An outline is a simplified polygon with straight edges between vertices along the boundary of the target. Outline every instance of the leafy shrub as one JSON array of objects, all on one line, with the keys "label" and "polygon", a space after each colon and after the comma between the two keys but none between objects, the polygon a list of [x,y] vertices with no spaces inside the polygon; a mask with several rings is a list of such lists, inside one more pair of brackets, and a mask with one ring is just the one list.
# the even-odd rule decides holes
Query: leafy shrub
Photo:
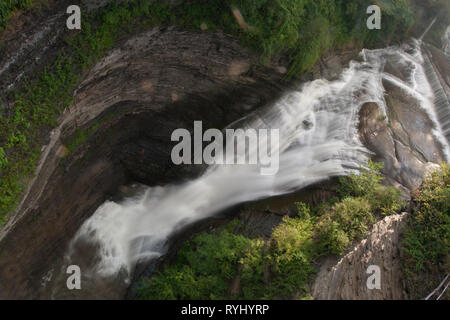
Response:
[{"label": "leafy shrub", "polygon": [[336,204],[330,213],[337,222],[342,226],[343,230],[347,232],[351,238],[361,239],[368,233],[370,225],[374,223],[374,218],[371,212],[371,207],[368,201],[363,198],[346,198],[341,202]]},{"label": "leafy shrub", "polygon": [[405,205],[405,203],[400,201],[401,191],[393,187],[389,186],[378,185],[374,189],[368,198],[369,203],[370,202],[373,213],[380,213],[385,216],[395,214],[399,212]]},{"label": "leafy shrub", "polygon": [[351,243],[349,237],[345,231],[341,227],[339,223],[328,220],[325,223],[321,225],[321,229],[319,234],[320,238],[324,245],[330,253],[337,255],[341,254],[346,251]]},{"label": "leafy shrub", "polygon": [[318,225],[318,232],[320,241],[323,248],[334,254],[342,254],[348,247],[351,242],[356,239],[362,239],[369,232],[369,228],[375,221],[375,220],[371,212],[371,207],[368,201],[363,198],[346,198],[333,206],[331,210],[319,218]]},{"label": "leafy shrub", "polygon": [[224,292],[226,289],[226,283],[216,275],[198,276],[192,267],[185,265],[178,266],[174,265],[169,267],[162,273],[155,277],[148,279],[144,279],[140,288],[139,289],[139,296],[143,299],[160,299],[165,300],[188,299],[215,299],[219,298],[213,292]]},{"label": "leafy shrub", "polygon": [[311,211],[310,206],[306,204],[303,202],[297,202],[296,205],[299,218],[308,220],[309,219],[311,215]]},{"label": "leafy shrub", "polygon": [[388,215],[397,213],[405,206],[400,200],[401,192],[394,187],[381,185],[383,178],[380,171],[383,167],[383,163],[375,163],[369,160],[366,168],[361,168],[360,174],[352,174],[346,177],[339,178],[339,184],[335,189],[340,199],[337,203],[334,199],[332,204],[324,204],[318,212],[320,216],[318,222],[318,231],[321,244],[323,250],[336,254],[342,254],[354,240],[359,240],[366,236],[369,231],[370,226],[375,222],[375,214]]},{"label": "leafy shrub", "polygon": [[442,170],[434,172],[424,183],[419,192],[415,197],[417,204],[408,220],[408,225],[404,232],[404,236],[402,240],[402,249],[404,253],[402,263],[407,282],[412,298],[422,298],[438,285],[444,276],[450,271],[449,259],[450,237],[450,168],[446,165],[442,165]]},{"label": "leafy shrub", "polygon": [[271,263],[271,270],[274,275],[274,278],[271,283],[269,289],[272,295],[278,298],[288,298],[296,295],[301,290],[303,295],[308,293],[306,286],[314,270],[310,265],[317,255],[316,246],[315,242],[313,238],[314,232],[314,225],[312,221],[309,217],[305,216],[302,218],[284,218],[283,223],[276,227],[272,234],[272,242],[270,259]]},{"label": "leafy shrub", "polygon": [[380,183],[383,179],[381,175],[380,171],[383,167],[383,163],[376,163],[369,160],[367,168],[360,168],[360,174],[353,173],[346,177],[339,178],[339,184],[336,188],[336,191],[341,198],[352,197],[361,197],[369,195]]},{"label": "leafy shrub", "polygon": [[242,264],[241,283],[249,297],[254,295],[253,291],[258,289],[247,285],[257,275],[262,276],[262,254],[263,242],[257,239],[250,239],[240,235],[235,235],[225,228],[216,233],[202,233],[197,235],[180,250],[176,262],[157,275],[149,279],[145,279],[138,290],[138,297],[142,299],[219,299],[229,295],[229,282],[237,276],[238,266]]},{"label": "leafy shrub", "polygon": [[367,168],[361,168],[360,174],[352,174],[347,177],[343,177],[339,178],[339,185],[336,187],[336,191],[341,198],[350,197],[364,197],[370,204],[373,213],[379,213],[383,215],[390,215],[398,212],[404,205],[400,200],[401,192],[394,187],[381,185],[383,178],[380,171],[383,167],[383,163],[375,163],[370,160],[368,162]]},{"label": "leafy shrub", "polygon": [[[173,13],[172,21],[185,26],[193,26],[199,29],[201,25],[207,25],[209,30],[221,29],[230,34],[237,35],[247,44],[254,48],[261,56],[261,61],[266,64],[277,58],[282,54],[287,57],[290,66],[287,76],[291,77],[309,70],[317,61],[324,52],[338,45],[343,45],[354,38],[365,45],[385,44],[387,39],[404,36],[409,30],[414,21],[409,1],[394,1],[384,0],[377,3],[387,17],[383,19],[383,30],[368,30],[366,26],[366,9],[372,2],[368,0],[347,1],[343,0],[220,0],[198,1],[191,0],[186,2]],[[240,15],[239,19],[243,20],[238,23],[233,15],[232,10],[238,11]]]},{"label": "leafy shrub", "polygon": [[[251,239],[231,233],[232,226],[215,233],[203,233],[198,235],[179,252],[176,262],[153,277],[143,280],[138,291],[138,298],[143,299],[220,299],[224,298],[257,299],[289,298],[295,295],[302,297],[308,294],[307,284],[314,272],[314,268],[310,265],[312,260],[316,256],[315,243],[313,239],[314,226],[310,218],[284,218],[283,223],[274,229],[270,247],[262,239]],[[231,295],[230,284],[238,276],[240,289],[238,295]]]}]

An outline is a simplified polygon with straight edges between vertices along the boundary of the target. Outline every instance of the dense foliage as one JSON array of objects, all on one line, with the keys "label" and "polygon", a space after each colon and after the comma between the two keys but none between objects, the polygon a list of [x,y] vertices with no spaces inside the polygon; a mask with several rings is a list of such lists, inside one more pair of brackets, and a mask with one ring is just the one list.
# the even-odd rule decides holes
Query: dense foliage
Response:
[{"label": "dense foliage", "polygon": [[[362,185],[380,187],[380,165],[370,163],[361,175],[353,175],[349,178],[342,178],[339,188],[341,195],[322,205],[312,209],[304,203],[298,203],[298,217],[284,217],[282,224],[274,228],[270,239],[260,238],[250,238],[234,232],[237,221],[222,229],[197,235],[180,251],[175,262],[154,276],[143,280],[138,291],[138,297],[142,299],[225,299],[229,298],[248,299],[303,299],[309,297],[309,284],[316,272],[313,263],[321,256],[332,254],[343,254],[353,242],[366,236],[376,219],[374,212],[382,212],[383,204],[378,204],[371,199],[373,193],[359,190],[357,196],[352,196],[353,191],[344,192],[349,182],[356,180]],[[398,199],[399,194],[395,192],[397,196],[395,200],[397,208],[402,207]],[[392,187],[382,187],[391,192]]]},{"label": "dense foliage", "polygon": [[187,26],[194,26],[198,28],[203,24],[212,29],[221,29],[238,36],[245,42],[260,52],[263,63],[267,63],[281,54],[288,59],[290,67],[288,77],[309,70],[324,52],[336,46],[341,45],[351,40],[357,40],[366,46],[385,45],[394,38],[398,39],[405,35],[412,26],[414,21],[410,1],[386,0],[376,2],[381,6],[384,17],[382,30],[368,30],[366,26],[367,8],[373,1],[363,0],[350,1],[342,0],[204,0],[202,1],[187,1],[174,12],[170,13],[172,20]]},{"label": "dense foliage", "polygon": [[37,0],[2,0],[0,3],[0,30],[1,30],[6,27],[8,20],[12,13],[16,12],[14,11],[25,9],[29,7],[32,3],[36,1]]},{"label": "dense foliage", "polygon": [[398,189],[380,184],[383,179],[380,174],[380,170],[384,167],[382,163],[375,163],[369,160],[367,168],[361,168],[360,174],[352,174],[347,177],[340,178],[339,181],[340,182],[336,190],[338,194],[341,198],[351,197],[364,198],[370,206],[370,210],[375,213],[385,215],[389,215],[398,211],[401,207],[401,203],[397,202],[401,194]]},{"label": "dense foliage", "polygon": [[414,195],[415,207],[408,221],[408,225],[405,231],[402,243],[404,254],[402,261],[408,289],[412,298],[423,298],[431,292],[443,279],[450,271],[450,257],[449,253],[450,245],[450,166],[443,165],[441,171],[435,171],[426,181],[421,189]]}]

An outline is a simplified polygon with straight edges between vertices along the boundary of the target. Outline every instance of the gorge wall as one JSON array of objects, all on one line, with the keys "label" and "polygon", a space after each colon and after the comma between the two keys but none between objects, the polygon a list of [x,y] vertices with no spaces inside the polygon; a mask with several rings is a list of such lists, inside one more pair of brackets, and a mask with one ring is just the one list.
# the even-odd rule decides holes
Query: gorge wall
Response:
[{"label": "gorge wall", "polygon": [[[176,30],[155,28],[123,43],[106,57],[87,75],[77,91],[74,102],[61,118],[61,125],[52,132],[51,139],[44,151],[37,176],[21,206],[3,229],[0,247],[0,295],[4,298],[43,298],[41,280],[51,271],[57,260],[63,257],[67,244],[84,219],[92,213],[105,199],[127,181],[138,181],[151,185],[176,181],[196,174],[192,169],[173,166],[170,160],[171,147],[170,136],[174,129],[182,127],[191,128],[194,120],[203,120],[204,124],[213,127],[221,127],[275,98],[282,90],[278,83],[282,75],[275,70],[255,68],[256,57],[252,56],[234,40],[222,34],[195,33]],[[64,144],[81,130],[87,130],[95,124],[96,128],[82,145],[71,153]]]},{"label": "gorge wall", "polygon": [[[275,64],[262,68],[257,57],[231,37],[219,32],[186,31],[175,27],[156,27],[122,40],[112,51],[83,76],[83,80],[76,91],[73,102],[60,118],[58,127],[50,133],[35,175],[31,180],[19,206],[0,231],[0,298],[52,299],[52,281],[56,281],[68,244],[84,221],[107,199],[113,197],[125,184],[136,181],[151,186],[179,182],[200,175],[202,167],[174,166],[170,160],[171,149],[170,134],[177,128],[192,128],[193,120],[202,120],[205,127],[221,128],[270,103],[297,84],[282,82],[287,66]],[[389,182],[403,190],[406,197],[419,186],[428,167],[445,159],[442,147],[433,136],[433,124],[418,103],[391,82],[383,80],[388,108],[386,121],[381,107],[371,102],[363,106],[360,112],[360,135],[365,146],[374,153],[374,159],[385,163],[385,173]],[[398,233],[404,216],[395,216],[377,223],[371,235],[337,263],[329,260],[322,268],[314,288],[314,298],[325,299],[407,298],[403,292],[397,262]],[[63,15],[54,15],[68,3],[61,1],[39,20],[39,24],[49,28],[34,30],[27,16],[24,24],[0,34],[6,46],[1,49],[0,71],[2,87],[17,86],[24,74],[31,74],[40,68],[34,61],[52,58],[62,46],[58,33],[47,33],[51,26],[64,20]],[[352,58],[360,61],[358,45],[353,44],[324,56],[315,67],[315,78],[336,79]],[[361,291],[358,275],[372,261],[384,266],[389,275],[384,283],[389,289],[380,296]],[[432,61],[445,94],[449,96],[449,69],[437,65],[449,66],[448,57],[428,47],[427,57]],[[97,298],[122,298],[126,290],[110,292],[109,284],[98,282]],[[387,64],[384,71],[403,81],[409,81],[398,65]],[[0,99],[10,100],[1,90]],[[37,46],[46,38],[44,47]],[[313,192],[312,198],[320,196]]]}]

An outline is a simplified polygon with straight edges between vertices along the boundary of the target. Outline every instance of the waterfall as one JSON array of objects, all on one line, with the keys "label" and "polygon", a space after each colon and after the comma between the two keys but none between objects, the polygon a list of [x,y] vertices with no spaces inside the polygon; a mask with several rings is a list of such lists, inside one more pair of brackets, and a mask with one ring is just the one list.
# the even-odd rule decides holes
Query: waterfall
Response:
[{"label": "waterfall", "polygon": [[[93,271],[102,276],[112,276],[123,269],[131,274],[136,262],[161,256],[165,253],[169,237],[176,231],[193,222],[209,217],[236,204],[291,192],[334,176],[346,175],[355,171],[365,163],[370,154],[360,141],[358,132],[359,110],[365,102],[375,102],[386,112],[382,80],[390,81],[418,101],[435,125],[434,135],[445,146],[448,158],[448,145],[442,135],[438,119],[444,119],[441,115],[437,116],[433,106],[433,90],[427,81],[423,67],[424,60],[420,51],[419,40],[411,46],[390,48],[379,50],[363,50],[361,54],[362,62],[352,61],[337,81],[329,81],[320,79],[304,84],[296,90],[287,93],[275,103],[249,115],[232,125],[243,128],[271,128],[280,130],[279,157],[279,170],[275,176],[262,176],[257,165],[212,165],[198,178],[180,185],[172,185],[149,187],[141,194],[118,203],[107,201],[83,224],[72,241],[67,256],[69,260],[77,242],[83,240],[97,245],[99,260]],[[386,60],[402,68],[407,75],[403,80],[383,71]]]},{"label": "waterfall", "polygon": [[436,114],[440,124],[442,131],[448,142],[450,141],[450,104],[448,98],[435,70],[431,61],[428,55],[424,55],[424,66],[425,72],[435,97],[434,101],[434,105],[436,110]]},{"label": "waterfall", "polygon": [[448,26],[445,33],[442,38],[442,50],[443,50],[445,54],[450,56],[450,26]]}]

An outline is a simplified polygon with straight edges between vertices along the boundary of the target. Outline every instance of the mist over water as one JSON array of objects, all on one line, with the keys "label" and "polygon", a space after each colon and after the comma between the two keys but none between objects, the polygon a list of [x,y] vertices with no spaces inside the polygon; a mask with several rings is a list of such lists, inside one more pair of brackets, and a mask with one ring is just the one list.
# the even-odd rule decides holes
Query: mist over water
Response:
[{"label": "mist over water", "polygon": [[[442,144],[448,161],[449,157],[448,146],[433,105],[433,87],[428,83],[423,66],[423,61],[418,40],[411,45],[380,50],[362,50],[361,55],[363,62],[352,62],[337,81],[328,81],[320,79],[305,84],[296,91],[288,92],[277,102],[253,113],[233,124],[244,129],[250,128],[279,129],[280,134],[279,149],[271,152],[279,152],[279,170],[275,176],[261,175],[259,165],[212,165],[198,178],[183,184],[149,187],[141,194],[118,203],[107,201],[85,222],[75,236],[67,253],[67,259],[75,265],[77,261],[71,261],[72,251],[79,240],[95,243],[98,248],[98,260],[91,271],[105,277],[112,276],[124,269],[130,276],[138,261],[155,258],[165,253],[168,239],[176,231],[193,222],[212,216],[225,209],[240,203],[292,192],[334,176],[346,175],[365,164],[370,154],[360,142],[358,134],[358,111],[365,102],[375,102],[386,112],[382,82],[383,78],[399,87],[418,101],[435,125],[434,135]],[[408,75],[407,82],[382,71],[386,61],[396,65]],[[268,142],[262,139],[259,147]],[[247,152],[257,152],[255,147]]]}]

